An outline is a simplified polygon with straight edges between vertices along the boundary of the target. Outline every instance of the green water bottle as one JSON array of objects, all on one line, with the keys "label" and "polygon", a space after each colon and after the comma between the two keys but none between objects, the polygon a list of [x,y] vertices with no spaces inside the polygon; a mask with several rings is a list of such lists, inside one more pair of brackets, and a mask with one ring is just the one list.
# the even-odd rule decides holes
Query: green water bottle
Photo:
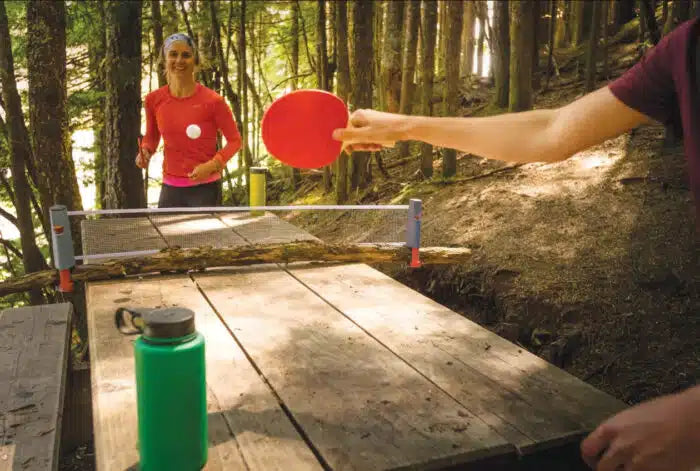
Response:
[{"label": "green water bottle", "polygon": [[193,311],[182,308],[165,308],[143,312],[143,334],[134,342],[136,372],[138,423],[138,443],[141,471],[198,471],[206,464],[208,447],[205,369],[205,338],[195,330]]}]

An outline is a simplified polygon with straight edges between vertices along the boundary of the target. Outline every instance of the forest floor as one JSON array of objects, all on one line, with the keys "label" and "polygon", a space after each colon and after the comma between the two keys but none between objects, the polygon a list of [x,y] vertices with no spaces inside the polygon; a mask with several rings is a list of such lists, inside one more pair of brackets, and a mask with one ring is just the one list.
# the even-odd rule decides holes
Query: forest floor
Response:
[{"label": "forest floor", "polygon": [[[385,151],[382,161],[391,178],[384,178],[375,165],[373,185],[352,202],[367,204],[405,203],[411,198],[422,198],[424,209],[422,227],[423,245],[454,245],[472,248],[475,256],[470,265],[413,269],[391,265],[376,268],[622,400],[631,404],[696,384],[700,365],[700,240],[682,147],[664,145],[664,128],[650,124],[578,154],[565,161],[551,164],[535,163],[516,167],[470,155],[460,155],[457,178],[441,180],[440,159],[436,157],[433,180],[421,179],[419,156],[392,168],[395,157]],[[560,64],[568,62],[546,92],[537,93],[535,108],[551,108],[570,102],[583,94],[583,82],[577,78],[575,61],[584,59],[572,51],[557,58]],[[299,215],[290,219],[328,242],[355,241],[373,228],[351,223],[339,230],[337,219]],[[623,34],[609,50],[610,77],[600,77],[599,87],[625,72],[640,56],[637,39]],[[478,83],[464,89],[463,115],[481,115],[499,112],[488,105],[491,91]],[[332,202],[332,195],[322,195],[320,178],[315,179],[315,203]]]}]

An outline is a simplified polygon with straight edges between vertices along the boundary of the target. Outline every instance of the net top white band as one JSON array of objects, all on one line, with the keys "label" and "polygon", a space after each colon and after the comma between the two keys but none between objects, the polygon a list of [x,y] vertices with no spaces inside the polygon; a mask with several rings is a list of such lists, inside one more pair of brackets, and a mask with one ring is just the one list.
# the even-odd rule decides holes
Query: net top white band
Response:
[{"label": "net top white band", "polygon": [[172,213],[227,212],[270,211],[320,210],[408,210],[410,205],[291,205],[289,206],[266,206],[210,207],[202,207],[194,208],[190,207],[178,208],[144,208],[122,209],[89,210],[81,211],[68,211],[67,215],[72,216],[107,215],[112,214],[139,214]]}]

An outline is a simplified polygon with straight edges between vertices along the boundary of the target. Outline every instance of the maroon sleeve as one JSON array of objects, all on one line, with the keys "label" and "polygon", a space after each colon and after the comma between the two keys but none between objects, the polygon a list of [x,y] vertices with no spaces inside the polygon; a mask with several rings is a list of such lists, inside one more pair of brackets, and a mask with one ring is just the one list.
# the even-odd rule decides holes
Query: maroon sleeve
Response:
[{"label": "maroon sleeve", "polygon": [[672,72],[674,61],[678,60],[678,55],[684,52],[680,46],[680,27],[664,37],[657,45],[647,52],[641,60],[619,78],[609,84],[609,88],[616,97],[628,106],[662,123],[668,123],[672,118],[678,107]]}]

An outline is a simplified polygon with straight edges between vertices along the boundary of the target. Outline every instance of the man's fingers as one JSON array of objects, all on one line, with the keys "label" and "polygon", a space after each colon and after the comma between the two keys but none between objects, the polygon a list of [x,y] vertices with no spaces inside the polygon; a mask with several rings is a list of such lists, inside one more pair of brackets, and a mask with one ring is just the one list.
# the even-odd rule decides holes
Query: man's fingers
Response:
[{"label": "man's fingers", "polygon": [[629,448],[616,445],[618,444],[613,444],[604,454],[599,460],[595,469],[597,471],[618,471],[622,469],[628,470],[625,466],[629,458],[631,452]]},{"label": "man's fingers", "polygon": [[596,429],[582,442],[581,447],[582,456],[584,460],[589,466],[594,467],[598,461],[599,457],[609,446],[616,434],[615,429],[607,424],[605,422]]}]

